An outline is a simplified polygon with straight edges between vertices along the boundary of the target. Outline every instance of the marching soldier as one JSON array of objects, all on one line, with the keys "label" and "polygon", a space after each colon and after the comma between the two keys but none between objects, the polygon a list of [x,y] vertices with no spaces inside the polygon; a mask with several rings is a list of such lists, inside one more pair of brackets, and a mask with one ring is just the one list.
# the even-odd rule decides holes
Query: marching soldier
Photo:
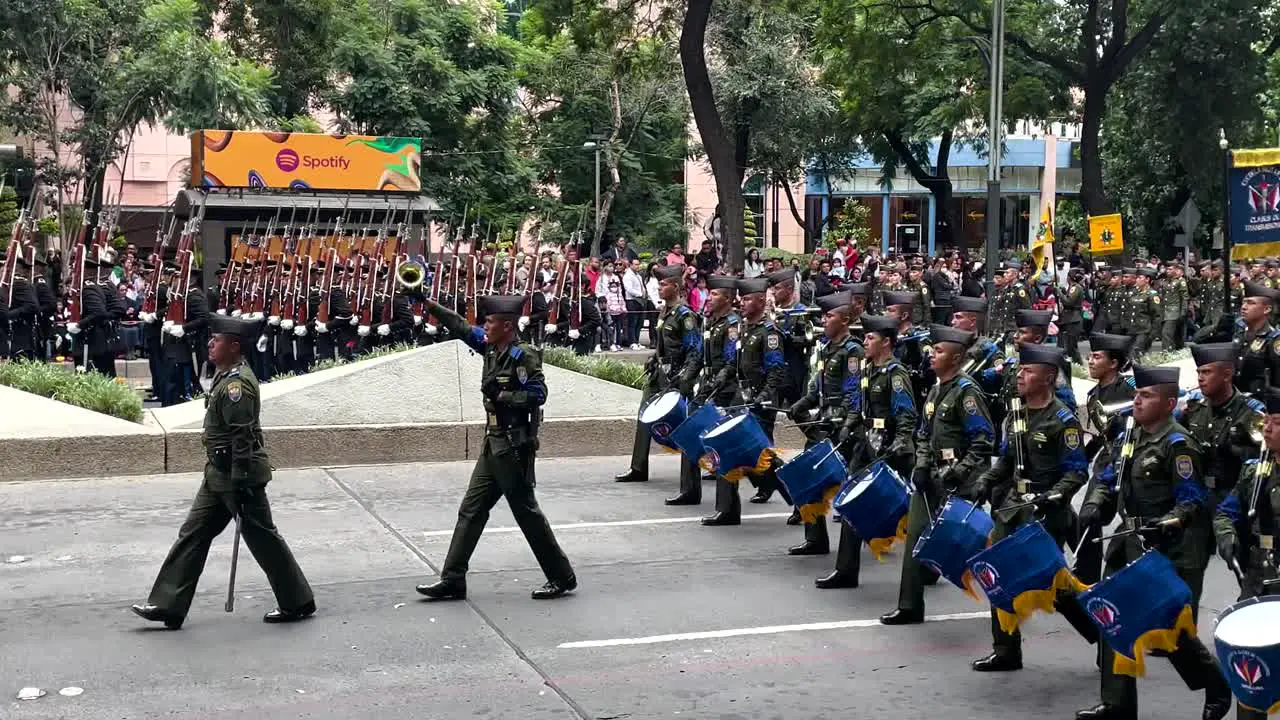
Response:
[{"label": "marching soldier", "polygon": [[850,323],[849,329],[852,336],[861,343],[865,332],[862,319],[867,313],[868,298],[872,293],[871,283],[864,282],[860,283],[852,283],[845,286],[845,290],[851,294]]},{"label": "marching soldier", "polygon": [[420,287],[418,288],[396,291],[392,299],[392,318],[390,323],[380,324],[375,331],[387,344],[413,344],[414,340],[415,318],[412,308],[413,303],[422,303],[426,301]]},{"label": "marching soldier", "polygon": [[55,316],[57,312],[57,301],[48,279],[48,265],[44,256],[36,256],[34,260],[34,271],[32,281],[36,294],[39,310],[36,326],[36,357],[43,361],[50,361],[53,351],[53,342],[55,335]]},{"label": "marching soldier", "polygon": [[1127,297],[1126,317],[1127,321],[1127,332],[1135,336],[1135,354],[1140,356],[1149,351],[1163,316],[1160,297],[1149,285],[1157,272],[1149,268],[1143,268],[1136,273],[1133,290]]},{"label": "marching soldier", "polygon": [[1183,348],[1186,330],[1185,321],[1190,309],[1190,294],[1187,282],[1183,277],[1183,268],[1172,260],[1166,269],[1167,277],[1161,291],[1157,296],[1164,312],[1159,316],[1162,321],[1162,347],[1167,351]]},{"label": "marching soldier", "polygon": [[487,415],[484,444],[459,509],[457,524],[437,583],[418,585],[416,591],[433,600],[450,600],[466,598],[466,575],[470,561],[493,507],[504,495],[548,582],[531,592],[534,599],[553,599],[571,592],[577,587],[576,577],[534,495],[538,427],[547,394],[540,356],[528,346],[519,344],[515,333],[525,297],[496,295],[477,298],[486,318],[484,328],[468,325],[465,318],[430,300],[426,306],[456,338],[484,356],[481,390]]},{"label": "marching soldier", "polygon": [[1060,294],[1058,312],[1059,342],[1069,361],[1080,363],[1081,359],[1077,347],[1082,331],[1083,320],[1082,309],[1085,293],[1083,282],[1084,272],[1082,268],[1072,268],[1068,273],[1068,285]]},{"label": "marching soldier", "polygon": [[17,260],[18,267],[27,268],[12,278],[13,286],[2,289],[10,294],[7,316],[9,326],[10,358],[14,360],[32,360],[36,359],[37,331],[40,314],[39,299],[35,288],[25,275],[29,273],[32,265],[25,253],[19,253]]},{"label": "marching soldier", "polygon": [[[849,449],[850,469],[860,466],[866,460],[882,459],[900,475],[909,477],[914,458],[914,432],[919,419],[912,391],[910,373],[895,357],[893,351],[897,335],[897,320],[888,317],[865,315],[865,354],[860,381],[861,410],[854,421],[862,426],[849,433],[861,439],[865,446]],[[847,523],[842,523],[834,571],[828,575],[815,580],[815,586],[822,589],[857,587],[859,583],[861,546],[862,540]]]},{"label": "marching soldier", "polygon": [[926,328],[917,328],[911,321],[911,309],[916,306],[918,296],[915,292],[899,291],[885,291],[884,295],[885,315],[898,320],[897,341],[894,348],[898,358],[912,374],[913,390],[918,403],[922,402],[923,398],[933,384],[934,376],[929,364],[929,350],[930,334]]},{"label": "marching soldier", "polygon": [[[195,345],[201,342],[210,317],[205,296],[202,290],[193,283],[189,287],[186,303],[186,322],[182,324],[172,324],[166,321],[162,325],[164,355],[168,363],[166,374],[169,384],[166,398],[172,405],[191,399],[193,391],[200,388],[198,372],[202,366],[202,353],[198,352]],[[166,267],[169,271],[171,289],[180,269],[177,264],[167,262]],[[195,276],[199,271],[193,266],[189,272]]]},{"label": "marching soldier", "polygon": [[1200,332],[1204,332],[1208,328],[1216,328],[1224,314],[1224,291],[1223,268],[1221,260],[1214,260],[1206,266],[1207,272],[1201,284],[1201,290],[1197,301],[1198,317],[1201,328]]},{"label": "marching soldier", "polygon": [[1189,397],[1185,410],[1178,420],[1204,450],[1204,484],[1208,490],[1211,508],[1216,506],[1230,491],[1240,474],[1244,462],[1258,457],[1260,443],[1251,436],[1261,430],[1264,407],[1260,401],[1247,397],[1236,390],[1233,384],[1237,351],[1234,342],[1211,344],[1192,344],[1191,351],[1196,364],[1199,391]]},{"label": "marching soldier", "polygon": [[[163,335],[161,329],[168,305],[168,285],[162,276],[155,289],[156,297],[156,309],[154,314],[142,313],[144,345],[148,356],[148,362],[152,383],[152,391],[157,401],[161,402],[162,406],[173,403],[166,403],[168,381],[166,376],[167,368],[163,351]],[[154,271],[154,266],[143,264],[143,270],[149,273]]]},{"label": "marching soldier", "polygon": [[[1087,417],[1095,437],[1086,447],[1085,452],[1094,468],[1085,494],[1087,498],[1093,491],[1096,479],[1110,462],[1112,445],[1120,436],[1123,424],[1121,411],[1114,409],[1119,404],[1132,401],[1136,387],[1132,375],[1121,375],[1128,367],[1135,338],[1129,336],[1094,333],[1090,337],[1089,375],[1096,383],[1088,392],[1086,404]],[[1080,580],[1093,585],[1101,579],[1103,556],[1103,544],[1086,541],[1081,545],[1076,558],[1074,572]],[[1089,528],[1081,527],[1081,533],[1090,532]],[[1103,523],[1110,523],[1111,517],[1105,517]]]},{"label": "marching soldier", "polygon": [[566,286],[566,297],[560,299],[560,314],[556,332],[557,336],[579,355],[589,355],[597,344],[597,334],[602,322],[598,303],[595,295],[590,292],[590,277],[583,272],[578,280],[582,286],[579,301],[580,322],[578,328],[571,328],[571,302],[569,288]]},{"label": "marching soldier", "polygon": [[[1121,531],[1133,531],[1110,540],[1105,553],[1105,576],[1114,574],[1146,552],[1148,545],[1167,556],[1192,591],[1191,612],[1197,616],[1205,569],[1213,549],[1212,532],[1207,489],[1200,481],[1202,467],[1200,447],[1172,417],[1178,394],[1178,367],[1137,367],[1134,372],[1137,387],[1132,415],[1136,426],[1083,503],[1079,517],[1082,527],[1100,529],[1103,514],[1117,509],[1122,519]],[[1232,697],[1212,655],[1198,638],[1182,635],[1175,651],[1168,656],[1191,690],[1205,689],[1204,720],[1218,720],[1228,713]],[[1099,642],[1102,677],[1102,704],[1077,712],[1077,720],[1107,720],[1136,717],[1138,700],[1135,678],[1114,673],[1114,651],[1103,636]],[[1124,458],[1122,478],[1116,474],[1121,468],[1120,458]]]},{"label": "marching soldier", "polygon": [[932,294],[928,285],[924,280],[923,273],[923,259],[913,258],[904,290],[917,294],[911,309],[911,323],[918,326],[928,322],[931,318],[931,306]]},{"label": "marching soldier", "polygon": [[[783,333],[784,343],[783,349],[786,366],[787,381],[779,397],[780,404],[785,407],[794,403],[805,393],[807,378],[811,364],[811,356],[815,348],[814,331],[810,321],[812,309],[798,301],[795,290],[796,272],[790,268],[765,275],[774,296],[773,321]],[[768,502],[774,491],[770,488],[760,488],[748,502],[759,504]],[[793,512],[788,524],[800,524],[798,509]]]},{"label": "marching soldier", "polygon": [[[738,405],[748,406],[766,436],[772,441],[777,412],[778,397],[786,382],[786,368],[781,331],[766,317],[765,309],[768,280],[763,278],[737,280],[741,304],[740,345],[737,353]],[[717,481],[716,512],[700,521],[705,526],[739,525],[741,521],[741,503],[737,484],[718,476]],[[790,505],[790,499],[776,478],[775,471],[772,467],[762,473],[749,473],[749,477],[758,489],[777,490]]]},{"label": "marching soldier", "polygon": [[[1054,395],[1056,377],[1065,360],[1063,350],[1051,346],[1029,345],[1019,350],[1016,385],[1017,396],[1023,400],[1023,410],[1009,413],[1004,424],[1000,452],[996,464],[979,478],[973,494],[981,499],[989,493],[995,524],[992,543],[1011,535],[1022,525],[1039,520],[1060,547],[1074,539],[1077,519],[1070,503],[1087,478],[1087,464],[1080,425],[1073,412]],[[996,672],[1022,669],[1021,636],[1017,630],[1011,633],[1003,632],[995,607],[991,611],[993,642],[993,653],[972,663],[972,669],[981,672]],[[1090,627],[1090,621],[1078,604],[1069,598],[1059,598],[1054,606]]]},{"label": "marching soldier", "polygon": [[1014,315],[1017,310],[1031,308],[1031,302],[1024,285],[1018,278],[1023,265],[1016,261],[1011,260],[1002,262],[996,273],[996,288],[987,311],[987,317],[989,325],[989,332],[1003,343],[1016,329],[1014,322]]},{"label": "marching soldier", "polygon": [[[951,321],[951,326],[959,330],[973,333],[978,337],[965,353],[965,362],[962,373],[979,380],[984,370],[1000,366],[1004,362],[1003,346],[986,333],[987,327],[987,303],[984,299],[958,295],[952,298],[953,310]],[[989,395],[998,392],[998,387],[983,388]]]},{"label": "marching soldier", "polygon": [[[830,439],[851,468],[861,466],[865,446],[861,432],[861,393],[860,380],[863,349],[849,333],[848,326],[851,297],[848,293],[837,293],[818,298],[816,302],[825,313],[823,320],[824,338],[816,348],[812,379],[804,396],[789,406],[788,414],[797,422],[813,423],[805,427],[806,449],[826,439]],[[804,543],[789,549],[789,555],[818,555],[830,553],[825,509],[813,523],[804,523]]]},{"label": "marching soldier", "polygon": [[[655,266],[654,271],[659,277],[659,297],[665,303],[653,329],[655,353],[646,364],[647,382],[641,398],[641,409],[653,397],[673,388],[686,397],[691,397],[701,366],[703,346],[700,317],[683,302],[683,281],[685,265]],[[646,427],[637,423],[630,469],[614,478],[618,482],[648,482],[649,454],[651,437]],[[700,483],[697,491],[691,485],[681,487],[681,494],[688,492],[700,492]]]},{"label": "marching soldier", "polygon": [[[935,324],[931,330],[933,344],[932,365],[939,381],[929,392],[923,407],[922,419],[916,434],[915,463],[911,479],[917,490],[912,496],[908,517],[907,548],[913,548],[936,512],[940,512],[943,499],[950,493],[975,501],[980,500],[976,481],[982,471],[988,467],[994,441],[994,429],[982,394],[974,381],[960,373],[965,352],[975,339],[974,334]],[[898,608],[880,618],[881,624],[902,625],[923,622],[925,615],[923,589],[925,582],[924,569],[908,552],[904,553]]]},{"label": "marching soldier", "polygon": [[266,487],[273,477],[260,423],[261,403],[258,380],[243,359],[242,347],[262,333],[258,323],[214,314],[208,321],[213,333],[209,343],[209,357],[217,372],[207,398],[203,435],[207,456],[203,481],[177,539],[161,567],[146,604],[131,606],[133,612],[148,621],[164,623],[169,629],[180,629],[188,613],[212,542],[233,519],[238,519],[238,527],[248,548],[266,575],[279,606],[262,618],[267,623],[293,622],[311,616],[316,610],[313,592],[288,546],[273,522]]},{"label": "marching soldier", "polygon": [[[698,383],[694,387],[693,399],[699,406],[711,401],[722,408],[732,405],[737,394],[736,362],[740,328],[738,315],[732,310],[737,294],[736,278],[716,275],[707,278],[709,294],[701,352],[702,357]],[[681,493],[667,500],[667,505],[695,505],[701,502],[701,474],[696,458],[681,457]]]},{"label": "marching soldier", "polygon": [[[1133,324],[1131,297],[1136,293],[1136,279],[1138,275],[1138,269],[1134,267],[1123,267],[1121,271],[1120,280],[1115,292],[1108,295],[1109,302],[1114,303],[1109,307],[1115,310],[1113,316],[1109,308],[1109,317],[1115,317],[1117,321],[1114,325],[1108,324],[1108,331],[1115,334],[1135,335]],[[1143,351],[1135,345],[1135,355]]]},{"label": "marching soldier", "polygon": [[1236,339],[1239,345],[1238,385],[1242,391],[1252,393],[1280,383],[1280,330],[1275,329],[1270,323],[1271,310],[1280,296],[1280,292],[1253,282],[1244,282],[1243,299],[1240,314],[1244,326],[1237,328]]}]

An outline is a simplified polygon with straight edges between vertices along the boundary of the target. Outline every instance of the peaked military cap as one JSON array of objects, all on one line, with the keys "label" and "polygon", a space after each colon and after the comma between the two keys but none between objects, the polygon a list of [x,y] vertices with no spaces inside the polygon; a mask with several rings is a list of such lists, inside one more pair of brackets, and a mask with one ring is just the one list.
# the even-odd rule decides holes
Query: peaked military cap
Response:
[{"label": "peaked military cap", "polygon": [[1158,277],[1158,271],[1150,267],[1143,267],[1138,272],[1139,275],[1152,279]]},{"label": "peaked military cap", "polygon": [[1133,373],[1136,388],[1143,388],[1157,385],[1170,384],[1176,385],[1179,381],[1179,368],[1175,366],[1165,366],[1143,367],[1135,366]]},{"label": "peaked military cap", "polygon": [[172,261],[164,261],[163,266],[164,270],[168,272],[179,272],[181,268],[176,262]]},{"label": "peaked military cap", "polygon": [[1000,263],[998,267],[1000,271],[1011,270],[1021,270],[1023,266],[1021,262],[1014,259],[1006,260]]},{"label": "peaked military cap", "polygon": [[712,275],[707,278],[707,287],[712,290],[717,289],[728,290],[732,290],[736,291],[737,287],[737,279],[731,276],[717,275]]},{"label": "peaked military cap", "polygon": [[864,314],[861,318],[862,325],[865,332],[873,332],[884,337],[892,342],[896,340],[897,334],[898,322],[891,318],[885,316]]},{"label": "peaked military cap", "polygon": [[746,295],[766,292],[769,286],[769,279],[762,278],[742,279],[737,280],[737,286],[739,293]]},{"label": "peaked military cap", "polygon": [[831,294],[817,298],[815,301],[819,308],[826,312],[842,308],[851,308],[852,300],[852,295],[847,292],[840,292]]},{"label": "peaked military cap", "polygon": [[1089,342],[1092,351],[1109,351],[1123,354],[1127,356],[1131,352],[1136,340],[1134,336],[1096,333],[1090,335]]},{"label": "peaked military cap", "polygon": [[211,334],[218,335],[232,335],[244,338],[259,335],[261,331],[262,321],[256,321],[225,315],[211,314],[208,321]]},{"label": "peaked military cap", "polygon": [[1015,314],[1015,320],[1016,326],[1020,328],[1024,327],[1047,328],[1052,320],[1052,311],[1044,310],[1017,310]]},{"label": "peaked military cap", "polygon": [[958,344],[966,348],[970,346],[974,341],[977,336],[973,333],[942,325],[932,324],[930,330],[931,340],[935,343],[946,342]]},{"label": "peaked military cap", "polygon": [[1123,267],[1121,271],[1123,275],[1134,275],[1138,274],[1138,269],[1135,267]]},{"label": "peaked military cap", "polygon": [[792,269],[786,269],[769,273],[764,276],[768,281],[770,287],[789,282],[794,282],[797,275],[796,271]]},{"label": "peaked military cap", "polygon": [[486,295],[478,297],[478,310],[486,315],[521,315],[526,298],[522,295]]},{"label": "peaked military cap", "polygon": [[846,285],[845,288],[852,296],[865,298],[869,296],[871,292],[871,284],[868,282],[860,282]]},{"label": "peaked military cap", "polygon": [[1274,387],[1267,387],[1254,395],[1254,397],[1264,404],[1265,414],[1280,414],[1280,388]]},{"label": "peaked military cap", "polygon": [[1065,358],[1065,351],[1060,347],[1048,345],[1030,345],[1019,350],[1018,361],[1020,365],[1040,364],[1061,367]]},{"label": "peaked military cap", "polygon": [[1237,359],[1238,348],[1234,342],[1219,342],[1221,343],[1190,344],[1191,353],[1197,367],[1203,366],[1208,364],[1225,362],[1234,364]]},{"label": "peaked military cap", "polygon": [[985,314],[987,310],[987,303],[985,299],[966,296],[955,296],[952,298],[953,308],[953,312],[969,312]]},{"label": "peaked military cap", "polygon": [[657,266],[653,269],[660,280],[668,280],[679,279],[685,273],[686,265],[682,264],[675,264],[677,265]]},{"label": "peaked military cap", "polygon": [[1244,296],[1248,298],[1263,298],[1269,301],[1274,301],[1276,298],[1276,291],[1263,285],[1249,281],[1244,282]]},{"label": "peaked military cap", "polygon": [[915,303],[919,297],[919,293],[907,291],[883,291],[885,306],[907,305],[911,305]]}]

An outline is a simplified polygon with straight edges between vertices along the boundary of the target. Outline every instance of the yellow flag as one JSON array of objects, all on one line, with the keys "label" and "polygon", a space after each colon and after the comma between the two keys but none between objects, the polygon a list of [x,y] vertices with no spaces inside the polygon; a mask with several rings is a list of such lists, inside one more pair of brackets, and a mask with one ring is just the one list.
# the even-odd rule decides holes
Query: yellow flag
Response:
[{"label": "yellow flag", "polygon": [[1052,251],[1054,242],[1052,209],[1050,204],[1046,204],[1043,209],[1042,214],[1036,234],[1031,246],[1030,253],[1036,266],[1037,272],[1045,270],[1048,259],[1052,257]]},{"label": "yellow flag", "polygon": [[1098,216],[1089,216],[1090,248],[1092,256],[1102,256],[1122,253],[1124,249],[1122,216],[1118,213]]}]

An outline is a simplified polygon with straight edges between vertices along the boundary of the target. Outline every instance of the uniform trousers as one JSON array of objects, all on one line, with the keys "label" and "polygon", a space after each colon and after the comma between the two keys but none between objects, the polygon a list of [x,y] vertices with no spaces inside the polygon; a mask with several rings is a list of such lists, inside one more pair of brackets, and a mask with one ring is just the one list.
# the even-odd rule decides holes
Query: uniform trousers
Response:
[{"label": "uniform trousers", "polygon": [[[635,432],[630,470],[647,481],[649,470],[649,455],[652,438],[649,429],[637,421]],[[680,493],[701,502],[701,473],[696,458],[692,459],[682,455],[681,460],[680,485]],[[642,410],[652,396],[658,394],[658,390],[651,381],[643,390],[640,406]]]},{"label": "uniform trousers", "polygon": [[486,438],[458,512],[458,518],[441,573],[441,581],[464,583],[470,560],[489,518],[490,512],[500,498],[505,497],[515,519],[548,581],[565,581],[573,575],[573,571],[535,497],[534,451],[530,448],[514,448],[505,439],[490,435]]},{"label": "uniform trousers", "polygon": [[288,611],[300,610],[314,602],[313,592],[287,544],[274,525],[265,486],[261,485],[235,492],[214,492],[202,484],[179,532],[179,536],[162,565],[147,602],[158,607],[169,616],[184,619],[190,608],[212,542],[234,518],[234,507],[239,503],[242,537],[247,547],[266,575],[280,609]]}]

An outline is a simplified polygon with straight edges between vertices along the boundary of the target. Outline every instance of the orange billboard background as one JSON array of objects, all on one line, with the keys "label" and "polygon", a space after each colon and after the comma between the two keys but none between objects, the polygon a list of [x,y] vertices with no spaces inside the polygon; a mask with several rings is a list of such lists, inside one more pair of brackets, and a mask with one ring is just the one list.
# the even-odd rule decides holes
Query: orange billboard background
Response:
[{"label": "orange billboard background", "polygon": [[421,191],[420,169],[421,140],[417,138],[383,137],[351,135],[201,130],[192,134],[191,186],[209,189],[222,188],[416,193]]}]

